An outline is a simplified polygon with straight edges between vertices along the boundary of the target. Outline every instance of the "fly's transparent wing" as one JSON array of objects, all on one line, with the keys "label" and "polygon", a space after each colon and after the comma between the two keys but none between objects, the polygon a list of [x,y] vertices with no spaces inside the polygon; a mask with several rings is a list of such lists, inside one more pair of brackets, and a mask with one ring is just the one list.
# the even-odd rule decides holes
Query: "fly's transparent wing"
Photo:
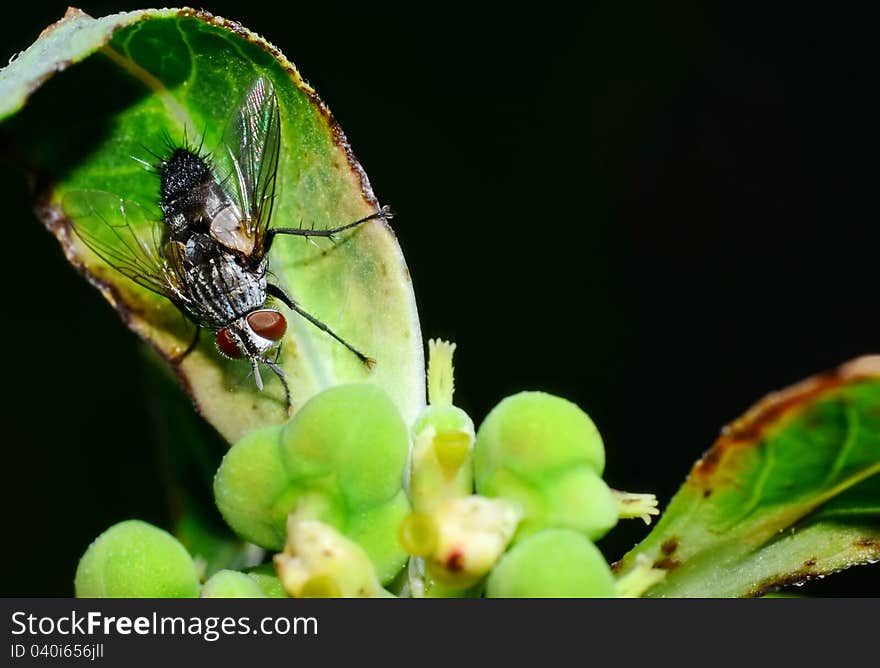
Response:
[{"label": "fly's transparent wing", "polygon": [[81,190],[67,192],[62,199],[62,206],[79,238],[105,262],[127,277],[145,288],[178,302],[180,294],[178,273],[161,252],[161,224],[144,207],[107,192],[94,190]]},{"label": "fly's transparent wing", "polygon": [[263,247],[263,240],[270,221],[275,191],[280,145],[280,118],[277,98],[271,82],[261,77],[255,81],[241,102],[224,135],[224,143],[232,163],[235,195],[242,212],[246,235],[254,241],[258,253]]}]

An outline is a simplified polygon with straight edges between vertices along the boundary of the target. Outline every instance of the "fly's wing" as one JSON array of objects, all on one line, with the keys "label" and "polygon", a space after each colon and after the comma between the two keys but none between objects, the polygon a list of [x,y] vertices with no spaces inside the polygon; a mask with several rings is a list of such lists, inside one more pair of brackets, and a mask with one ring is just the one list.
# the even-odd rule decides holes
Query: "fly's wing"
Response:
[{"label": "fly's wing", "polygon": [[146,288],[178,303],[182,301],[177,263],[166,258],[161,251],[160,224],[141,206],[104,191],[89,190],[67,192],[62,199],[62,207],[71,221],[77,236],[100,258],[125,276]]},{"label": "fly's wing", "polygon": [[246,236],[254,241],[255,252],[261,254],[273,207],[280,147],[280,116],[277,98],[272,84],[261,76],[252,86],[241,102],[224,135],[224,143],[232,163],[234,187],[232,194],[240,207],[243,218],[242,223]]}]

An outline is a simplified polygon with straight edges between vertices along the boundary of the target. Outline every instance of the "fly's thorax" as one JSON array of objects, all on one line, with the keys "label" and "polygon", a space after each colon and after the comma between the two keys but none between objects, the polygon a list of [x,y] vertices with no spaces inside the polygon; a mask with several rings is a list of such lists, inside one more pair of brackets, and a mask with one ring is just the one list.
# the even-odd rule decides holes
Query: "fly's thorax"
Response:
[{"label": "fly's thorax", "polygon": [[279,344],[283,338],[287,328],[285,316],[275,309],[257,309],[238,319],[218,331],[216,337],[216,344],[221,353],[231,358],[256,357],[260,358],[268,351]]},{"label": "fly's thorax", "polygon": [[229,196],[209,172],[204,181],[192,185],[189,189],[173,199],[163,197],[161,204],[162,209],[165,215],[165,220],[173,235],[178,239],[194,232],[206,232],[210,230],[213,220],[225,210],[231,208],[232,215],[240,219],[238,209]]},{"label": "fly's thorax", "polygon": [[178,149],[162,166],[162,175],[161,203],[166,223],[173,238],[182,241],[195,232],[205,232],[226,249],[249,256],[253,254],[255,242],[248,223],[239,206],[218,182],[208,164],[198,156],[183,149]]},{"label": "fly's thorax", "polygon": [[161,195],[160,204],[164,214],[165,221],[173,236],[178,237],[189,229],[195,229],[201,225],[204,218],[204,206],[205,194],[211,190],[211,185],[216,183],[210,168],[200,156],[184,148],[179,148],[173,152],[171,156],[160,164]]},{"label": "fly's thorax", "polygon": [[208,234],[197,233],[189,236],[184,243],[176,241],[172,243],[180,244],[183,257],[188,266],[197,266],[209,262],[218,255],[217,251],[216,244]]},{"label": "fly's thorax", "polygon": [[161,198],[163,205],[181,200],[198,187],[214,179],[210,167],[202,157],[185,148],[178,148],[164,161],[159,166],[161,185]]}]

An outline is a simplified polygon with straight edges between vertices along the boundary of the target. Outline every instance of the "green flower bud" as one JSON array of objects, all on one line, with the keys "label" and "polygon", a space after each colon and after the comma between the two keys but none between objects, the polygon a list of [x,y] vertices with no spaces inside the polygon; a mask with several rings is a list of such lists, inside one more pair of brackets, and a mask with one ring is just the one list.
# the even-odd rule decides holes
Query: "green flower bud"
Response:
[{"label": "green flower bud", "polygon": [[604,470],[605,454],[601,437],[590,417],[575,404],[564,399],[540,392],[522,392],[502,400],[488,415],[478,431],[475,455],[475,471],[478,493],[482,483],[499,469],[510,470],[514,475],[535,478],[556,470],[584,465],[600,476]]},{"label": "green flower bud", "polygon": [[521,540],[505,554],[488,578],[486,595],[493,598],[604,597],[608,598],[617,596],[615,581],[603,556],[592,542],[577,532],[565,529],[547,529]]},{"label": "green flower bud", "polygon": [[604,448],[598,432],[589,417],[571,402],[539,392],[524,392],[503,400],[490,413],[479,429],[474,455],[476,487],[478,493],[489,497],[510,499],[520,504],[525,515],[517,534],[517,540],[537,531],[549,528],[567,528],[581,532],[592,540],[598,540],[614,526],[620,517],[642,517],[646,521],[656,512],[656,500],[653,496],[620,493],[610,489],[601,478],[604,461]]},{"label": "green flower bud", "polygon": [[75,578],[75,596],[83,598],[123,597],[140,598],[186,598],[199,596],[199,580],[194,562],[183,546],[169,533],[142,521],[128,520],[110,527],[91,544],[79,562]]},{"label": "green flower bud", "polygon": [[409,448],[408,431],[395,406],[384,392],[374,384],[336,386],[316,395],[286,425],[259,430],[245,437],[230,449],[217,472],[214,488],[217,505],[227,522],[242,538],[268,549],[279,551],[284,545],[287,516],[294,511],[333,526],[367,550],[383,582],[389,582],[405,563],[407,556],[395,540],[397,526],[410,510],[402,484]]},{"label": "green flower bud", "polygon": [[221,570],[216,573],[202,586],[201,598],[265,598],[266,594],[255,579],[246,574],[231,570]]},{"label": "green flower bud", "polygon": [[281,454],[280,441],[281,427],[273,426],[251,432],[236,443],[226,454],[215,476],[214,485],[215,502],[226,521],[242,538],[267,549],[279,550],[283,547],[285,538],[284,522],[302,492],[287,474]]},{"label": "green flower bud", "polygon": [[403,476],[409,453],[409,433],[397,409],[384,391],[374,384],[353,384],[334,387],[318,394],[305,404],[294,418],[283,427],[281,437],[282,456],[290,477],[295,480],[307,480],[313,488],[338,490],[346,504],[360,506],[386,502],[395,496],[402,487]]}]

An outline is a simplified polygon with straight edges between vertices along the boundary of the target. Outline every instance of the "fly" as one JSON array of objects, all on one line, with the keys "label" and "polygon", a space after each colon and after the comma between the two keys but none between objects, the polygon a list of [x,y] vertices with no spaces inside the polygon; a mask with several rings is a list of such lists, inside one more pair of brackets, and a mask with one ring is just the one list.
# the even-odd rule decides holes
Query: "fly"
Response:
[{"label": "fly", "polygon": [[107,263],[138,284],[169,299],[196,327],[190,345],[174,360],[179,363],[196,347],[202,328],[214,332],[219,353],[231,358],[248,358],[258,390],[264,389],[259,365],[265,365],[278,376],[284,388],[287,408],[291,407],[290,390],[283,370],[268,354],[279,346],[288,326],[284,314],[266,303],[275,298],[341,343],[368,367],[374,362],[301,307],[281,287],[269,280],[268,253],[277,235],[328,238],[369,221],[392,217],[387,207],[346,225],[326,230],[270,227],[276,185],[280,143],[280,118],[277,98],[270,82],[259,77],[241,101],[222,139],[232,168],[229,178],[219,179],[210,155],[187,145],[175,147],[156,165],[147,165],[160,176],[161,221],[156,221],[139,205],[102,191],[76,191],[66,194],[64,204],[76,232],[86,245]]}]

